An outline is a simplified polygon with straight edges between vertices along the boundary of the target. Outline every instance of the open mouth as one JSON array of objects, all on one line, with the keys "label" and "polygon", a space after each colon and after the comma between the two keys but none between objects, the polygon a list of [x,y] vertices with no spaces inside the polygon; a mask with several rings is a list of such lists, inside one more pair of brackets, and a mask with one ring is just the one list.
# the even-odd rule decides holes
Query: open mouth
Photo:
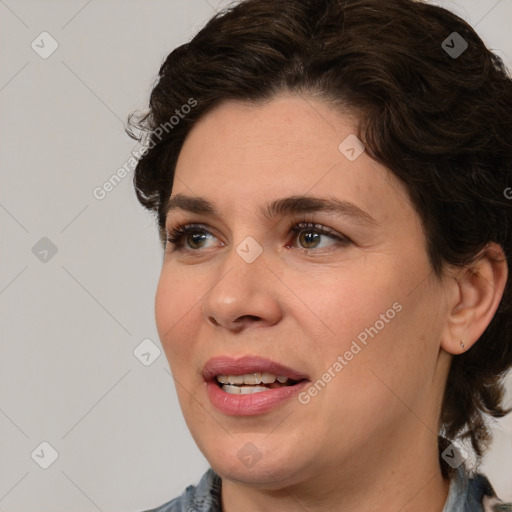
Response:
[{"label": "open mouth", "polygon": [[252,373],[238,375],[215,375],[215,381],[222,390],[230,394],[250,394],[268,391],[272,389],[292,386],[307,379],[298,380],[294,380],[284,376],[278,376],[270,373],[260,372]]}]

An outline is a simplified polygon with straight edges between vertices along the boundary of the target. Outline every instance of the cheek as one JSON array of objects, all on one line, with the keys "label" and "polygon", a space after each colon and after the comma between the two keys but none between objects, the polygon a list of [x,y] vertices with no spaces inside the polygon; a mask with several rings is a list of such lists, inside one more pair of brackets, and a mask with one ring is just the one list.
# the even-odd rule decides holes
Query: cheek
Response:
[{"label": "cheek", "polygon": [[[357,317],[357,328],[349,329],[339,346],[339,351],[346,362],[331,391],[338,397],[342,397],[340,411],[346,413],[348,409],[355,426],[379,417],[385,422],[410,413],[405,403],[419,410],[422,403],[427,400],[426,394],[430,393],[435,371],[439,345],[438,341],[441,322],[438,314],[432,310],[434,304],[439,302],[439,298],[424,288],[413,294],[384,293],[372,296],[365,314],[355,305],[352,310]],[[429,311],[432,315],[428,318],[425,311]]]},{"label": "cheek", "polygon": [[305,298],[304,302],[307,306],[307,317],[311,326],[318,326],[312,334],[312,338],[321,341],[326,353],[330,357],[341,355],[350,348],[353,341],[359,340],[361,347],[365,347],[364,342],[380,337],[384,332],[389,331],[391,325],[399,320],[400,314],[397,310],[401,308],[399,303],[400,295],[387,274],[383,271],[377,276],[373,276],[368,272],[333,273],[316,280],[315,288],[308,284],[302,287],[302,292],[300,296]]},{"label": "cheek", "polygon": [[339,376],[332,388],[343,394],[347,391],[360,397],[364,395],[362,389],[370,390],[368,400],[373,401],[372,397],[391,398],[385,384],[394,389],[401,389],[405,383],[412,388],[427,377],[435,361],[435,348],[425,343],[425,337],[436,338],[438,328],[434,325],[425,326],[423,310],[431,308],[436,299],[422,288],[410,294],[411,284],[416,278],[412,269],[403,263],[401,270],[389,264],[367,266],[365,271],[345,273],[342,278],[335,274],[317,281],[316,293],[309,285],[303,288],[307,299],[309,325],[321,326],[310,336],[315,342],[316,375],[320,376],[329,370]]},{"label": "cheek", "polygon": [[179,273],[163,268],[155,295],[155,317],[157,329],[161,342],[169,362],[173,363],[187,357],[192,352],[194,336],[193,328],[198,324],[196,320],[200,304],[198,300],[201,295],[190,280]]}]

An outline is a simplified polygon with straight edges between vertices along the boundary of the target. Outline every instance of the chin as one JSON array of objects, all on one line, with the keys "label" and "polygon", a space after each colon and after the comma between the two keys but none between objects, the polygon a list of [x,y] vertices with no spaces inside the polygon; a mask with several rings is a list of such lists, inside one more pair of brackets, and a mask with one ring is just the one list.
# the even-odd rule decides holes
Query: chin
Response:
[{"label": "chin", "polygon": [[227,460],[219,461],[218,465],[211,464],[212,468],[222,478],[238,483],[270,490],[276,490],[280,489],[284,486],[293,484],[296,469],[290,467],[290,463],[276,464],[269,463],[255,466],[250,468],[242,468],[235,462],[231,466]]},{"label": "chin", "polygon": [[[286,448],[282,442],[278,443],[281,449],[264,438],[269,434],[259,436],[253,434],[239,435],[228,439],[226,443],[216,444],[209,449],[201,450],[215,472],[222,478],[235,482],[270,489],[278,489],[287,484],[294,484],[299,471],[297,465],[297,454],[293,447]],[[293,467],[289,461],[294,461]],[[257,441],[258,436],[261,441]]]}]

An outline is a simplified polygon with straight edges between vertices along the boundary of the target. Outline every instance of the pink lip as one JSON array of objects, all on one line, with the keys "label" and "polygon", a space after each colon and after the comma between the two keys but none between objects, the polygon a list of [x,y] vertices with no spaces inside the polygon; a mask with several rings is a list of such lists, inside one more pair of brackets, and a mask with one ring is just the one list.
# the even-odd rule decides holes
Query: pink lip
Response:
[{"label": "pink lip", "polygon": [[308,379],[307,375],[280,364],[268,359],[255,356],[244,356],[236,359],[226,356],[219,356],[211,359],[206,363],[203,369],[203,376],[207,382],[212,380],[218,375],[241,375],[250,373],[263,372],[270,373],[279,376],[286,376],[293,380],[299,380]]},{"label": "pink lip", "polygon": [[[208,397],[212,404],[223,413],[230,415],[237,415],[244,416],[261,414],[270,410],[290,398],[298,394],[302,388],[308,384],[309,380],[307,375],[275,362],[264,358],[250,356],[246,356],[236,359],[222,356],[210,359],[206,364],[203,370],[203,376],[206,382],[206,389]],[[237,395],[228,393],[222,390],[215,379],[216,375],[237,375],[260,372],[272,373],[277,376],[286,376],[291,379],[299,381],[295,385],[270,389],[262,392],[244,395]]]}]

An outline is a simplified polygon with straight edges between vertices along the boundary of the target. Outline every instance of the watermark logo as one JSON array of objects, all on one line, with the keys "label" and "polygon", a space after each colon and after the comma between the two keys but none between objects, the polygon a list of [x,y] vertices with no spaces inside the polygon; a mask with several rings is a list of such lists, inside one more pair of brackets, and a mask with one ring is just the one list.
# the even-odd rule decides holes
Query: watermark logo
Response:
[{"label": "watermark logo", "polygon": [[260,450],[252,443],[248,442],[236,453],[239,459],[246,467],[251,468],[262,458],[262,454]]},{"label": "watermark logo", "polygon": [[441,454],[442,458],[453,468],[456,469],[467,459],[469,455],[466,450],[464,450],[460,444],[453,441]]},{"label": "watermark logo", "polygon": [[254,238],[249,236],[242,241],[237,247],[236,250],[237,254],[249,264],[253,262],[262,254],[263,250],[261,246]]},{"label": "watermark logo", "polygon": [[132,151],[132,156],[114,173],[103,183],[95,187],[92,192],[94,198],[101,201],[121,183],[135,168],[139,160],[163,138],[164,133],[169,134],[171,130],[175,128],[187,114],[191,112],[192,108],[197,105],[197,101],[193,98],[189,98],[187,103],[181,106],[180,109],[175,109],[175,115],[171,116],[170,119],[153,130],[151,139],[147,144],[139,145],[136,149]]},{"label": "watermark logo", "polygon": [[42,237],[32,248],[32,252],[42,263],[46,263],[50,261],[57,252],[58,250],[57,246],[47,237]]},{"label": "watermark logo", "polygon": [[57,459],[59,455],[57,451],[49,442],[43,441],[33,450],[31,454],[31,458],[43,469],[48,469]]},{"label": "watermark logo", "polygon": [[338,149],[349,161],[354,161],[365,151],[365,147],[361,140],[354,134],[350,134],[339,144]]},{"label": "watermark logo", "polygon": [[157,345],[150,339],[146,338],[134,349],[133,353],[136,358],[145,366],[149,366],[161,355],[161,351]]},{"label": "watermark logo", "polygon": [[468,48],[468,44],[466,40],[457,32],[453,32],[442,42],[441,46],[443,49],[451,58],[456,59]]},{"label": "watermark logo", "polygon": [[108,193],[114,190],[123,180],[127,176],[135,169],[138,161],[147,151],[146,147],[141,146],[132,152],[132,156],[114,173],[100,186],[95,187],[93,190],[93,195],[95,199],[102,200],[106,197]]},{"label": "watermark logo", "polygon": [[33,40],[31,44],[31,48],[43,59],[47,59],[58,49],[59,45],[57,41],[47,32],[43,31]]},{"label": "watermark logo", "polygon": [[[187,102],[180,107],[180,109],[175,109],[175,115],[171,116],[167,122],[162,124],[154,130],[153,129],[152,135],[158,138],[159,141],[161,141],[165,131],[166,135],[167,134],[176,127],[187,114],[189,114],[194,107],[197,106],[197,101],[193,98],[189,98]],[[154,144],[148,148],[150,149],[155,145]]]},{"label": "watermark logo", "polygon": [[319,379],[310,385],[308,389],[299,393],[298,400],[302,405],[306,405],[310,403],[311,399],[317,396],[354,358],[368,343],[368,337],[374,338],[403,308],[399,302],[395,302],[385,313],[381,314],[373,326],[366,328],[357,335],[357,340],[353,340],[349,349],[343,355],[339,355],[336,360]]}]

